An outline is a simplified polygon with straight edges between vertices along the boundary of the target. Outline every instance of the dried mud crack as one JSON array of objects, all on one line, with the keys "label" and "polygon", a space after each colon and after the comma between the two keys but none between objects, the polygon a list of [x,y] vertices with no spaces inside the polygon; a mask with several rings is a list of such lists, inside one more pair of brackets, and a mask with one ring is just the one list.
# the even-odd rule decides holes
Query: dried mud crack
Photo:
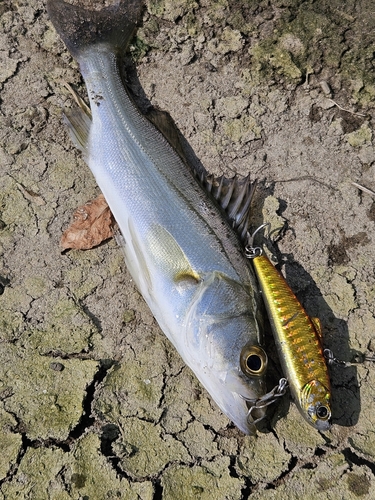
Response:
[{"label": "dried mud crack", "polygon": [[[85,434],[95,427],[95,418],[91,415],[92,411],[92,405],[96,388],[104,379],[113,362],[107,360],[101,364],[92,381],[86,386],[86,394],[82,402],[82,414],[76,426],[72,428],[67,438],[62,440],[51,437],[44,439],[30,439],[27,434],[27,430],[25,425],[19,417],[14,413],[7,411],[15,420],[16,424],[12,429],[12,433],[20,434],[22,439],[22,445],[16,460],[14,464],[9,471],[6,477],[0,480],[0,485],[5,482],[9,482],[17,473],[18,468],[25,454],[29,448],[35,449],[42,448],[60,449],[65,453],[69,453],[72,449],[77,441]],[[57,366],[51,369],[62,370],[65,366],[61,363],[50,363]],[[68,354],[61,359],[69,359]]]},{"label": "dried mud crack", "polygon": [[[270,414],[270,425],[254,439],[241,435],[221,413],[161,333],[127,273],[121,252],[113,241],[87,252],[61,255],[58,242],[75,208],[98,195],[97,184],[61,125],[61,109],[73,107],[63,81],[84,92],[82,78],[49,21],[43,0],[11,2],[0,2],[0,162],[5,174],[0,176],[0,500],[127,498],[131,500],[222,500],[281,500],[355,498],[375,498],[374,405],[375,367],[368,365],[346,370],[331,369],[335,425],[324,437],[309,427],[287,397]],[[276,259],[292,287],[311,314],[322,319],[324,344],[338,357],[349,361],[353,353],[375,352],[375,244],[375,202],[372,195],[353,186],[352,181],[375,192],[375,104],[373,3],[369,0],[317,2],[288,1],[232,2],[149,1],[123,71],[143,110],[160,109],[169,113],[189,147],[189,158],[215,175],[250,175],[259,180],[253,226],[269,221],[273,231],[288,223],[277,244]],[[267,332],[266,345],[270,360],[270,378],[279,379],[277,355]]]}]

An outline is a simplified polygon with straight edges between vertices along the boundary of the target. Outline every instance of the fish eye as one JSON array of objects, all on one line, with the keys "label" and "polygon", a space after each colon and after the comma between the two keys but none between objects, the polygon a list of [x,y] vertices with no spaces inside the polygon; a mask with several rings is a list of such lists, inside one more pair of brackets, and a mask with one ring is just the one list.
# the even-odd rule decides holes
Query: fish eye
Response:
[{"label": "fish eye", "polygon": [[244,348],[242,349],[240,357],[240,363],[241,369],[243,373],[249,376],[261,376],[265,372],[268,362],[268,358],[264,350],[258,346],[254,345],[250,345],[246,344]]},{"label": "fish eye", "polygon": [[320,419],[325,420],[329,418],[330,417],[330,413],[329,409],[325,406],[323,405],[319,405],[316,409],[316,416]]}]

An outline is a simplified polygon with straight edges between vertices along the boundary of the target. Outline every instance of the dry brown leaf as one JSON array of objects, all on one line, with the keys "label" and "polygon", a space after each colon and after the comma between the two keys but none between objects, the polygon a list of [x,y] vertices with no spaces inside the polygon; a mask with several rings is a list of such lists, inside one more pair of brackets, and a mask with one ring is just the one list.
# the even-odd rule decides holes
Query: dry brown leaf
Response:
[{"label": "dry brown leaf", "polygon": [[76,209],[73,215],[73,220],[69,227],[63,234],[60,243],[63,250],[72,249],[79,249],[84,250],[93,248],[113,236],[114,218],[102,193],[95,199]]},{"label": "dry brown leaf", "polygon": [[21,183],[17,183],[17,186],[23,195],[27,200],[32,202],[39,206],[42,206],[46,204],[45,200],[37,193],[36,193],[30,189],[25,188]]}]

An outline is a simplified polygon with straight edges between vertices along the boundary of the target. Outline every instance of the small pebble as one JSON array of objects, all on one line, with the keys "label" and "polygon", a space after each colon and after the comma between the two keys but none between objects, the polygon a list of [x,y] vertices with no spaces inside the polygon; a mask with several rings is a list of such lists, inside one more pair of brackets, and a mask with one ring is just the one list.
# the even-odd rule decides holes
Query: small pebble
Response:
[{"label": "small pebble", "polygon": [[321,89],[322,87],[323,93],[327,96],[331,96],[331,89],[329,85],[326,81],[321,81],[320,83]]},{"label": "small pebble", "polygon": [[50,368],[55,371],[63,371],[64,369],[64,365],[61,363],[57,362],[53,362],[50,364]]}]

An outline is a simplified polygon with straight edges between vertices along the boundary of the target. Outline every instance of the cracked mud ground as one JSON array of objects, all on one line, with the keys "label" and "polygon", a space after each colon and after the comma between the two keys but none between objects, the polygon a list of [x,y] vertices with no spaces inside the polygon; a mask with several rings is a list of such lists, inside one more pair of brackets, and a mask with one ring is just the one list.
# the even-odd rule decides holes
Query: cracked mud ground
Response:
[{"label": "cracked mud ground", "polygon": [[[126,272],[120,249],[113,240],[91,251],[60,253],[59,240],[75,208],[100,193],[89,170],[71,143],[61,123],[61,108],[73,105],[63,82],[85,94],[80,74],[46,16],[44,1],[0,2],[0,338],[0,497],[6,499],[240,499],[330,499],[375,498],[375,366],[367,363],[348,369],[332,368],[334,427],[323,436],[307,425],[287,397],[270,414],[269,420],[256,439],[244,436],[223,416],[162,334]],[[275,230],[287,222],[287,229],[274,252],[288,280],[310,314],[322,318],[324,342],[341,359],[350,360],[375,350],[375,244],[375,198],[351,185],[352,180],[375,191],[374,114],[375,95],[374,18],[373,1],[239,1],[148,0],[143,24],[133,42],[132,58],[125,61],[128,82],[138,103],[146,111],[151,105],[169,112],[197,157],[208,170],[217,174],[250,173],[260,181],[253,225],[269,220]],[[281,374],[270,338],[271,385]]]}]

